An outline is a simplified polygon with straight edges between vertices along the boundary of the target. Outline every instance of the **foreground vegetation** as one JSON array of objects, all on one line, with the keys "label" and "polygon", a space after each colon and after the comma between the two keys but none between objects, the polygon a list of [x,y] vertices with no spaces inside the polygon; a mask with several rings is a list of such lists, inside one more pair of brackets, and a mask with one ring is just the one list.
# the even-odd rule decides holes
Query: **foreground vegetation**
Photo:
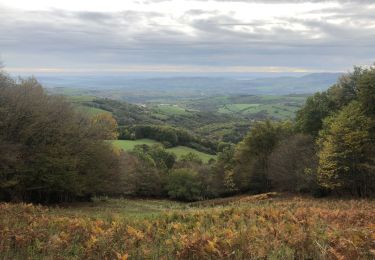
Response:
[{"label": "foreground vegetation", "polygon": [[375,202],[370,200],[327,200],[298,197],[279,196],[271,193],[253,196],[244,196],[187,204],[166,201],[148,200],[119,200],[99,201],[89,204],[76,204],[66,208],[50,208],[25,204],[0,204],[1,215],[0,220],[0,258],[5,259],[209,259],[217,258],[224,259],[373,259],[375,255]]}]

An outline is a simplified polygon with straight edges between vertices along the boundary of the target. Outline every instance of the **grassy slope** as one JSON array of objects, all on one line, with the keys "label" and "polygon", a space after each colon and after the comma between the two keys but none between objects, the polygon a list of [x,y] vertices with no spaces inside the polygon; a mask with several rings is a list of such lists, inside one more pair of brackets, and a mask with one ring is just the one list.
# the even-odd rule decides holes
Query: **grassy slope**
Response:
[{"label": "grassy slope", "polygon": [[162,143],[149,139],[141,139],[137,140],[115,140],[111,142],[116,146],[114,147],[120,148],[126,151],[131,151],[137,145],[141,145],[145,144],[150,146],[156,144],[160,144]]},{"label": "grassy slope", "polygon": [[164,259],[351,259],[374,259],[375,202],[370,200],[351,200],[317,199],[302,197],[279,197],[275,194],[265,194],[254,196],[243,196],[189,204],[166,201],[148,200],[110,200],[76,204],[66,208],[48,208],[23,204],[0,204],[0,259]]},{"label": "grassy slope", "polygon": [[184,115],[189,114],[185,109],[177,105],[167,104],[160,104],[157,106],[157,110],[162,114],[169,115]]},{"label": "grassy slope", "polygon": [[92,101],[96,98],[94,96],[84,95],[80,95],[72,96],[66,95],[65,98],[74,104],[78,110],[84,113],[86,113],[90,116],[94,116],[101,113],[107,113],[111,114],[110,112],[105,110],[101,109],[86,105],[83,103]]},{"label": "grassy slope", "polygon": [[[144,144],[148,145],[161,144],[161,143],[154,140],[148,139],[141,139],[137,140],[116,140],[111,142],[117,147],[122,149],[126,151],[131,151],[136,145],[140,145]],[[216,156],[214,155],[207,154],[196,150],[192,148],[183,146],[176,146],[178,147],[168,148],[167,150],[174,153],[178,158],[182,156],[191,152],[196,154],[203,160],[201,161],[207,162],[212,158],[216,159]]]},{"label": "grassy slope", "polygon": [[264,95],[260,96],[236,96],[218,99],[219,98],[207,99],[207,100],[212,106],[216,106],[218,113],[229,114],[234,114],[242,116],[247,116],[258,113],[263,111],[267,113],[268,116],[281,119],[289,119],[294,117],[296,112],[299,108],[305,101],[307,97],[301,96],[283,96]]},{"label": "grassy slope", "polygon": [[207,154],[196,150],[192,148],[183,146],[176,146],[178,147],[168,148],[167,150],[176,154],[176,155],[179,159],[182,155],[184,155],[188,153],[193,153],[197,154],[202,161],[207,162],[211,159],[216,159],[216,156],[214,155]]},{"label": "grassy slope", "polygon": [[300,108],[296,105],[287,105],[287,102],[282,103],[267,104],[267,103],[263,104],[259,104],[255,103],[251,104],[230,104],[224,105],[218,109],[219,113],[229,114],[248,115],[255,114],[264,111],[270,116],[276,118],[283,119],[294,118],[296,111]]},{"label": "grassy slope", "polygon": [[82,112],[85,113],[86,113],[90,116],[94,116],[98,114],[105,113],[111,114],[110,112],[105,110],[93,107],[79,105],[78,107],[77,105],[77,109]]}]

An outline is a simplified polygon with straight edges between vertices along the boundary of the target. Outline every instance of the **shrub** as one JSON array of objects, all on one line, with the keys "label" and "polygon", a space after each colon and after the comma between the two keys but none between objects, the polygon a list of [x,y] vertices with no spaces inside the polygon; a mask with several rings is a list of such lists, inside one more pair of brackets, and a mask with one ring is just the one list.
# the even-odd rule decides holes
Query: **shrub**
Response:
[{"label": "shrub", "polygon": [[194,201],[202,199],[201,184],[198,177],[198,173],[192,170],[185,168],[181,168],[183,169],[178,169],[171,172],[168,177],[168,182],[167,186],[168,194],[170,198],[175,199],[186,201]]}]

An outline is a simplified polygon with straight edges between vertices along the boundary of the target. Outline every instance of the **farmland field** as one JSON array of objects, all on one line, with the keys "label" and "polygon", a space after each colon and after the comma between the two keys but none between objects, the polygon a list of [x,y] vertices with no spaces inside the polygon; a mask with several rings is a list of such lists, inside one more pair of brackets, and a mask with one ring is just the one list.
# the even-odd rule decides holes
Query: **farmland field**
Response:
[{"label": "farmland field", "polygon": [[0,259],[165,259],[353,259],[374,259],[375,253],[375,202],[371,200],[353,200],[317,199],[272,193],[252,196],[241,196],[187,204],[163,200],[120,199],[98,200],[94,202],[69,204],[59,208],[36,206],[29,204],[0,204]]},{"label": "farmland field", "polygon": [[184,115],[189,113],[183,108],[177,105],[167,104],[158,104],[160,105],[156,106],[156,110],[162,114],[169,115]]},{"label": "farmland field", "polygon": [[249,115],[258,113],[263,112],[272,117],[282,119],[289,119],[293,118],[295,114],[299,107],[295,106],[290,106],[283,104],[274,104],[276,105],[268,104],[233,104],[231,105],[226,105],[220,108],[219,108],[218,112],[223,113],[232,113],[244,115]]},{"label": "farmland field", "polygon": [[210,159],[214,159],[217,157],[214,155],[212,155],[201,152],[189,147],[181,146],[176,146],[178,147],[168,148],[167,150],[175,154],[178,158],[189,153],[193,153],[198,155],[200,159],[204,162],[208,162]]},{"label": "farmland field", "polygon": [[90,116],[94,116],[102,113],[106,114],[110,114],[111,113],[105,110],[93,107],[87,106],[78,106],[78,110],[84,113],[86,113]]},{"label": "farmland field", "polygon": [[294,118],[296,112],[306,100],[306,96],[296,95],[279,96],[275,95],[263,95],[259,96],[249,95],[245,95],[241,96],[221,96],[198,99],[190,101],[185,105],[188,107],[194,109],[210,111],[228,115],[232,114],[241,117],[249,118],[256,117],[260,112],[265,117],[271,117],[275,119],[290,119]]},{"label": "farmland field", "polygon": [[136,145],[143,145],[143,144],[151,146],[151,145],[160,144],[162,143],[149,139],[140,139],[138,140],[116,140],[112,141],[115,147],[120,148],[126,151],[130,151],[133,150]]},{"label": "farmland field", "polygon": [[[198,155],[200,159],[204,162],[208,162],[211,158],[215,159],[217,157],[214,155],[212,155],[201,152],[189,147],[183,146],[176,146],[178,147],[168,148],[166,150],[173,153],[179,158],[183,155],[185,155],[189,153],[193,153]],[[117,147],[120,148],[126,151],[131,151],[136,145],[140,145],[145,144],[151,146],[151,145],[160,144],[161,146],[161,143],[154,140],[148,139],[141,139],[137,140],[115,140],[111,142]]]},{"label": "farmland field", "polygon": [[221,113],[240,113],[250,109],[255,108],[261,105],[259,104],[228,104],[219,108],[218,112]]}]

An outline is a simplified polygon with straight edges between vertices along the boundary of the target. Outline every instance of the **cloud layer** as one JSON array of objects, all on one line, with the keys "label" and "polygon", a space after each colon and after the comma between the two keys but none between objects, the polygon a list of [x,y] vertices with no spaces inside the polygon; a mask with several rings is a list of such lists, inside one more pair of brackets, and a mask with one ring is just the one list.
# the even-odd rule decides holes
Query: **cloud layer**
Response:
[{"label": "cloud layer", "polygon": [[33,71],[41,69],[55,71],[83,71],[87,70],[98,71],[152,71],[157,70],[189,72],[189,70],[206,72],[235,71],[339,71],[348,69],[354,64],[367,64],[375,62],[375,5],[368,1],[326,1],[320,0],[300,1],[296,0],[282,1],[242,1],[238,0],[194,1],[167,1],[160,0],[134,1],[127,6],[111,4],[108,11],[95,10],[84,11],[84,6],[74,10],[74,5],[38,6],[31,8],[23,8],[26,6],[6,5],[0,1],[0,56],[10,71]]}]

